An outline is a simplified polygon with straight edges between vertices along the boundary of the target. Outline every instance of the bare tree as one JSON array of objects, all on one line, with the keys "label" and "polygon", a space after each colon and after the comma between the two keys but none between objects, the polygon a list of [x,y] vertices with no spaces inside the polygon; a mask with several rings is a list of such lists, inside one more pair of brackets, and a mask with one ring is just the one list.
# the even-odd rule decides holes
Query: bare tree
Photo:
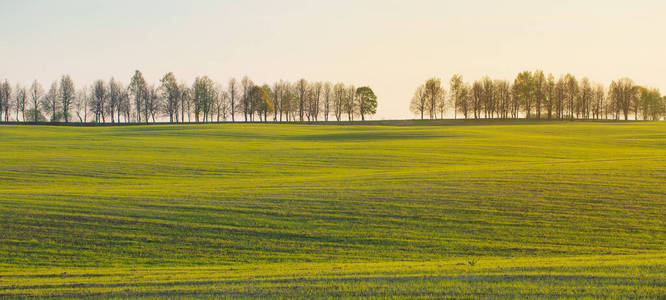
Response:
[{"label": "bare tree", "polygon": [[136,70],[135,73],[131,79],[129,87],[129,94],[133,97],[136,110],[136,122],[141,123],[142,104],[143,104],[146,97],[146,93],[147,89],[146,82],[142,74],[139,70]]},{"label": "bare tree", "polygon": [[115,112],[118,112],[118,122],[120,122],[120,114],[119,110],[122,94],[123,89],[119,82],[118,82],[112,77],[109,82],[108,98],[108,102],[106,106],[107,113],[110,115],[112,125],[115,121],[114,119],[115,115]]},{"label": "bare tree", "polygon": [[251,108],[251,104],[249,100],[249,94],[251,87],[255,85],[254,84],[247,76],[244,76],[241,81],[242,91],[241,103],[240,103],[243,111],[244,117],[244,121],[247,122],[248,120],[248,113],[250,117],[252,117]]},{"label": "bare tree", "polygon": [[42,104],[44,108],[50,115],[50,122],[56,122],[60,120],[61,114],[59,114],[60,108],[60,101],[59,92],[58,81],[54,81],[43,99]]},{"label": "bare tree", "polygon": [[31,121],[36,122],[40,121],[40,115],[41,117],[40,108],[40,104],[43,93],[43,89],[40,83],[36,80],[34,80],[30,88],[30,101],[32,105],[31,114]]},{"label": "bare tree", "polygon": [[151,91],[151,87],[146,84],[144,88],[143,95],[143,102],[142,100],[143,105],[143,109],[144,117],[143,119],[147,125],[149,122],[149,116],[153,113],[151,112],[152,106],[152,96],[150,93]]},{"label": "bare tree", "polygon": [[588,78],[584,77],[581,81],[578,99],[576,107],[577,113],[576,118],[589,119],[590,111],[590,106],[592,102],[593,98],[593,90],[590,82]]},{"label": "bare tree", "polygon": [[329,115],[330,115],[330,111],[331,97],[332,97],[331,92],[332,87],[330,82],[326,82],[323,86],[324,104],[324,113],[323,111],[324,117],[324,121],[328,121]]},{"label": "bare tree", "polygon": [[297,82],[297,86],[299,101],[298,107],[299,115],[299,121],[301,122],[303,121],[304,113],[304,104],[306,96],[308,85],[307,81],[305,79],[301,79]]},{"label": "bare tree", "polygon": [[9,107],[12,105],[10,104],[11,98],[11,87],[8,81],[5,78],[5,81],[1,84],[0,85],[0,121],[2,118],[2,114],[4,111],[5,122],[9,122]]},{"label": "bare tree", "polygon": [[348,121],[353,121],[355,116],[357,112],[356,95],[356,88],[352,85],[353,86],[348,86],[344,103],[344,108],[347,113],[348,119]]},{"label": "bare tree", "polygon": [[273,93],[274,115],[274,121],[278,121],[278,113],[279,115],[279,121],[282,121],[283,113],[284,102],[285,90],[285,85],[282,79],[278,82],[275,82],[273,86]]},{"label": "bare tree", "polygon": [[120,102],[118,106],[118,119],[120,123],[120,115],[123,115],[125,120],[125,124],[131,122],[131,110],[132,104],[131,104],[129,91],[128,89],[123,87],[121,90],[120,98]]},{"label": "bare tree", "polygon": [[26,121],[25,114],[25,108],[27,96],[27,91],[25,87],[20,87],[17,83],[15,90],[15,99],[14,103],[16,107],[16,121],[19,122],[19,116],[23,116],[22,117],[24,123]]},{"label": "bare tree", "polygon": [[280,88],[278,82],[274,82],[273,85],[270,95],[271,99],[270,98],[272,105],[273,103],[273,122],[276,122],[278,117],[277,116],[279,109],[280,104],[279,102],[280,92]]},{"label": "bare tree", "polygon": [[62,75],[60,82],[60,87],[59,94],[61,102],[63,118],[66,123],[69,122],[70,110],[71,105],[75,97],[75,92],[76,92],[73,81],[69,75]]},{"label": "bare tree", "polygon": [[483,102],[483,86],[482,82],[478,81],[475,81],[472,86],[471,92],[472,106],[474,114],[474,118],[476,119],[480,118]]},{"label": "bare tree", "polygon": [[188,122],[190,122],[190,107],[191,103],[192,95],[191,89],[186,85],[183,83],[179,84],[180,97],[179,101],[181,105],[181,122],[185,123],[185,119],[186,111],[187,111]]},{"label": "bare tree", "polygon": [[320,100],[322,88],[322,84],[319,82],[315,82],[311,84],[310,83],[309,88],[308,95],[306,103],[306,114],[309,121],[317,121],[320,109]]},{"label": "bare tree", "polygon": [[[542,104],[544,103],[547,96],[546,93],[546,79],[543,71],[539,70],[536,70],[533,75],[532,79],[533,87],[533,95],[535,102],[536,118],[541,120],[541,114]],[[529,114],[529,110],[527,113]]]},{"label": "bare tree", "polygon": [[[156,121],[156,115],[160,112],[162,105],[162,99],[158,90],[154,85],[150,85],[147,89],[147,110],[152,121],[154,124]],[[148,122],[148,118],[146,118],[146,123]]]},{"label": "bare tree", "polygon": [[309,83],[305,85],[306,88],[303,97],[303,107],[305,118],[306,118],[309,123],[311,119],[311,109],[310,109],[312,98],[313,92],[312,88],[313,84]]},{"label": "bare tree", "polygon": [[235,101],[238,94],[238,86],[237,82],[235,78],[231,78],[229,81],[228,86],[228,92],[230,100],[231,118],[232,122],[235,122],[235,109],[236,105]]},{"label": "bare tree", "polygon": [[285,119],[287,122],[295,120],[295,109],[297,106],[298,96],[295,85],[288,82],[284,82],[284,87],[283,85],[284,92],[282,101],[281,108],[284,111]]},{"label": "bare tree", "polygon": [[[78,118],[80,123],[82,124],[87,122],[87,115],[89,99],[88,92],[88,88],[84,87],[77,92],[76,97],[73,104],[75,112]],[[83,113],[83,116],[80,114]]]},{"label": "bare tree", "polygon": [[558,119],[564,119],[564,110],[567,97],[567,93],[566,82],[564,77],[560,76],[555,85],[554,98],[554,103],[556,114]]},{"label": "bare tree", "polygon": [[343,83],[337,83],[333,88],[334,111],[335,116],[337,121],[340,122],[344,109],[344,104],[346,96],[346,89]]},{"label": "bare tree", "polygon": [[501,118],[508,118],[509,114],[509,110],[511,99],[511,86],[509,82],[505,80],[496,80],[494,84],[496,92],[496,94],[499,116]]},{"label": "bare tree", "polygon": [[180,96],[180,93],[177,81],[173,73],[169,72],[170,73],[165,74],[160,81],[160,90],[162,97],[165,101],[165,113],[169,115],[169,121],[173,123],[174,119],[174,115],[177,119],[178,110],[178,100]]},{"label": "bare tree", "polygon": [[469,117],[469,111],[472,106],[471,104],[472,100],[471,101],[472,95],[471,88],[469,84],[465,84],[463,83],[460,88],[460,92],[459,96],[458,109],[463,115],[464,119],[468,119]]},{"label": "bare tree", "polygon": [[576,100],[578,96],[579,90],[578,82],[574,76],[570,74],[566,74],[564,79],[565,83],[566,98],[569,116],[572,121],[574,119],[575,107]]},{"label": "bare tree", "polygon": [[494,82],[486,75],[482,80],[482,107],[484,110],[484,118],[493,118],[493,116],[496,111],[496,102]]},{"label": "bare tree", "polygon": [[556,85],[554,77],[552,74],[549,74],[547,78],[544,86],[545,90],[545,103],[544,103],[547,113],[547,119],[549,120],[552,118],[554,106],[555,96],[555,85]]},{"label": "bare tree", "polygon": [[218,123],[220,120],[220,115],[223,121],[227,121],[230,113],[230,100],[229,93],[226,91],[222,90],[221,85],[218,90],[222,91],[219,93],[218,114]]},{"label": "bare tree", "polygon": [[597,83],[594,87],[593,92],[593,103],[594,101],[593,108],[593,118],[596,119],[601,119],[602,117],[605,105],[605,91],[603,86]]},{"label": "bare tree", "polygon": [[95,123],[105,123],[105,109],[108,96],[108,90],[106,86],[102,80],[98,80],[93,84],[92,97],[92,103],[91,108],[95,116]]},{"label": "bare tree", "polygon": [[457,118],[457,113],[459,105],[460,105],[461,93],[463,86],[463,82],[462,75],[456,74],[455,73],[450,80],[450,100],[453,105],[454,109],[454,119]]}]

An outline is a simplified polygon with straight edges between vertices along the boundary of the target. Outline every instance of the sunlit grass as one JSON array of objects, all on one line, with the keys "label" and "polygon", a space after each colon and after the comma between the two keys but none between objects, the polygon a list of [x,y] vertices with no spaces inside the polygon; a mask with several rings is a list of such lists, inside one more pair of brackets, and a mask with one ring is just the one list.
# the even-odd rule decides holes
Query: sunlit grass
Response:
[{"label": "sunlit grass", "polygon": [[[664,295],[666,223],[666,127],[665,123],[519,122],[478,123],[462,122],[439,126],[351,126],[247,124],[116,127],[97,128],[0,126],[0,274],[0,294],[129,296],[182,295],[236,295],[246,297],[288,297],[394,296],[402,299],[417,295],[437,297],[534,295],[634,297]],[[93,273],[103,276],[35,276],[35,274]],[[378,280],[339,280],[347,276],[386,277]],[[185,284],[149,284],[153,278],[160,282],[177,281]],[[470,258],[479,260],[474,266],[464,265]],[[262,278],[292,278],[288,281],[264,280]]]}]

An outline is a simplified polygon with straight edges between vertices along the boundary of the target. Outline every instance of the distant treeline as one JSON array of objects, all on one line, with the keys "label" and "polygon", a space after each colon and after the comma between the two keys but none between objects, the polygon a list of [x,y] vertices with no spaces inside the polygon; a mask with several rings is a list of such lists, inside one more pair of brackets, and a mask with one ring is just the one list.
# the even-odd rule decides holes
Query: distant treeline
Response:
[{"label": "distant treeline", "polygon": [[112,77],[109,81],[97,80],[91,85],[77,88],[69,75],[64,75],[45,92],[39,82],[35,80],[29,88],[17,85],[13,89],[7,80],[0,84],[0,120],[33,123],[45,122],[112,123],[154,123],[166,120],[170,123],[239,121],[250,122],[306,122],[328,121],[329,117],[338,121],[362,119],[374,115],[377,107],[377,98],[371,88],[325,82],[311,82],[301,79],[294,83],[281,80],[271,85],[257,85],[245,76],[239,81],[232,78],[225,87],[206,76],[197,77],[192,86],[178,82],[173,73],[167,73],[161,79],[158,86],[148,84],[138,69],[127,86]]},{"label": "distant treeline", "polygon": [[630,78],[623,78],[612,82],[607,88],[599,84],[592,84],[588,78],[583,78],[579,81],[571,74],[561,76],[557,79],[551,74],[545,75],[543,71],[538,70],[534,72],[525,71],[518,74],[513,83],[506,80],[495,80],[485,77],[470,84],[464,82],[461,75],[455,75],[450,79],[448,94],[438,77],[430,79],[416,89],[410,104],[410,110],[422,119],[426,117],[432,119],[443,118],[448,109],[453,109],[453,118],[502,118],[569,119],[611,119],[658,120],[666,114],[666,97],[662,97],[658,89],[637,86]]}]

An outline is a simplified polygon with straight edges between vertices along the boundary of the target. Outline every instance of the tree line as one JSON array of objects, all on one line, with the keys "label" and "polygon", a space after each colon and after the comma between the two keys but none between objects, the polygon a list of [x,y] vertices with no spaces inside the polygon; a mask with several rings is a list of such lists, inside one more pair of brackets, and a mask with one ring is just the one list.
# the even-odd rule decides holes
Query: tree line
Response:
[{"label": "tree line", "polygon": [[452,109],[454,118],[475,119],[485,118],[490,119],[524,118],[529,119],[611,119],[658,120],[666,115],[666,97],[662,97],[658,89],[639,86],[627,77],[612,81],[608,87],[592,82],[585,77],[580,80],[568,73],[556,79],[552,74],[545,75],[542,70],[532,72],[528,71],[520,72],[512,82],[505,80],[493,80],[487,76],[470,84],[463,81],[462,76],[458,74],[451,76],[448,92],[439,78],[431,78],[416,89],[410,103],[410,111],[422,119],[427,118],[434,119],[443,118],[448,109]]},{"label": "tree line", "polygon": [[293,82],[281,80],[272,84],[257,85],[246,76],[240,80],[230,79],[225,87],[206,76],[196,77],[191,87],[178,81],[173,73],[167,73],[159,81],[158,85],[149,84],[137,69],[126,86],[113,77],[108,81],[100,80],[78,88],[68,74],[53,82],[47,90],[36,80],[28,87],[17,85],[13,88],[6,79],[0,85],[0,121],[33,122],[123,123],[154,123],[163,120],[173,123],[237,121],[250,122],[312,122],[333,120],[344,121],[364,120],[377,112],[377,98],[372,89],[366,86],[358,87],[341,83],[333,84],[326,82],[309,82],[304,79]]}]

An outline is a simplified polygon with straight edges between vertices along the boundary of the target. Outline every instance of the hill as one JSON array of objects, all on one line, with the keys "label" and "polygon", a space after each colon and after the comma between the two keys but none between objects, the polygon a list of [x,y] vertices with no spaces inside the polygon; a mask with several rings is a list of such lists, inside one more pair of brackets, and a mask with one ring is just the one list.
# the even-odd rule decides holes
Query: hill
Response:
[{"label": "hill", "polygon": [[409,298],[419,295],[435,297],[506,297],[547,294],[569,297],[655,297],[666,293],[666,124],[662,122],[454,122],[413,122],[371,125],[220,124],[101,127],[0,126],[0,296],[134,296],[345,297],[367,296]]}]

